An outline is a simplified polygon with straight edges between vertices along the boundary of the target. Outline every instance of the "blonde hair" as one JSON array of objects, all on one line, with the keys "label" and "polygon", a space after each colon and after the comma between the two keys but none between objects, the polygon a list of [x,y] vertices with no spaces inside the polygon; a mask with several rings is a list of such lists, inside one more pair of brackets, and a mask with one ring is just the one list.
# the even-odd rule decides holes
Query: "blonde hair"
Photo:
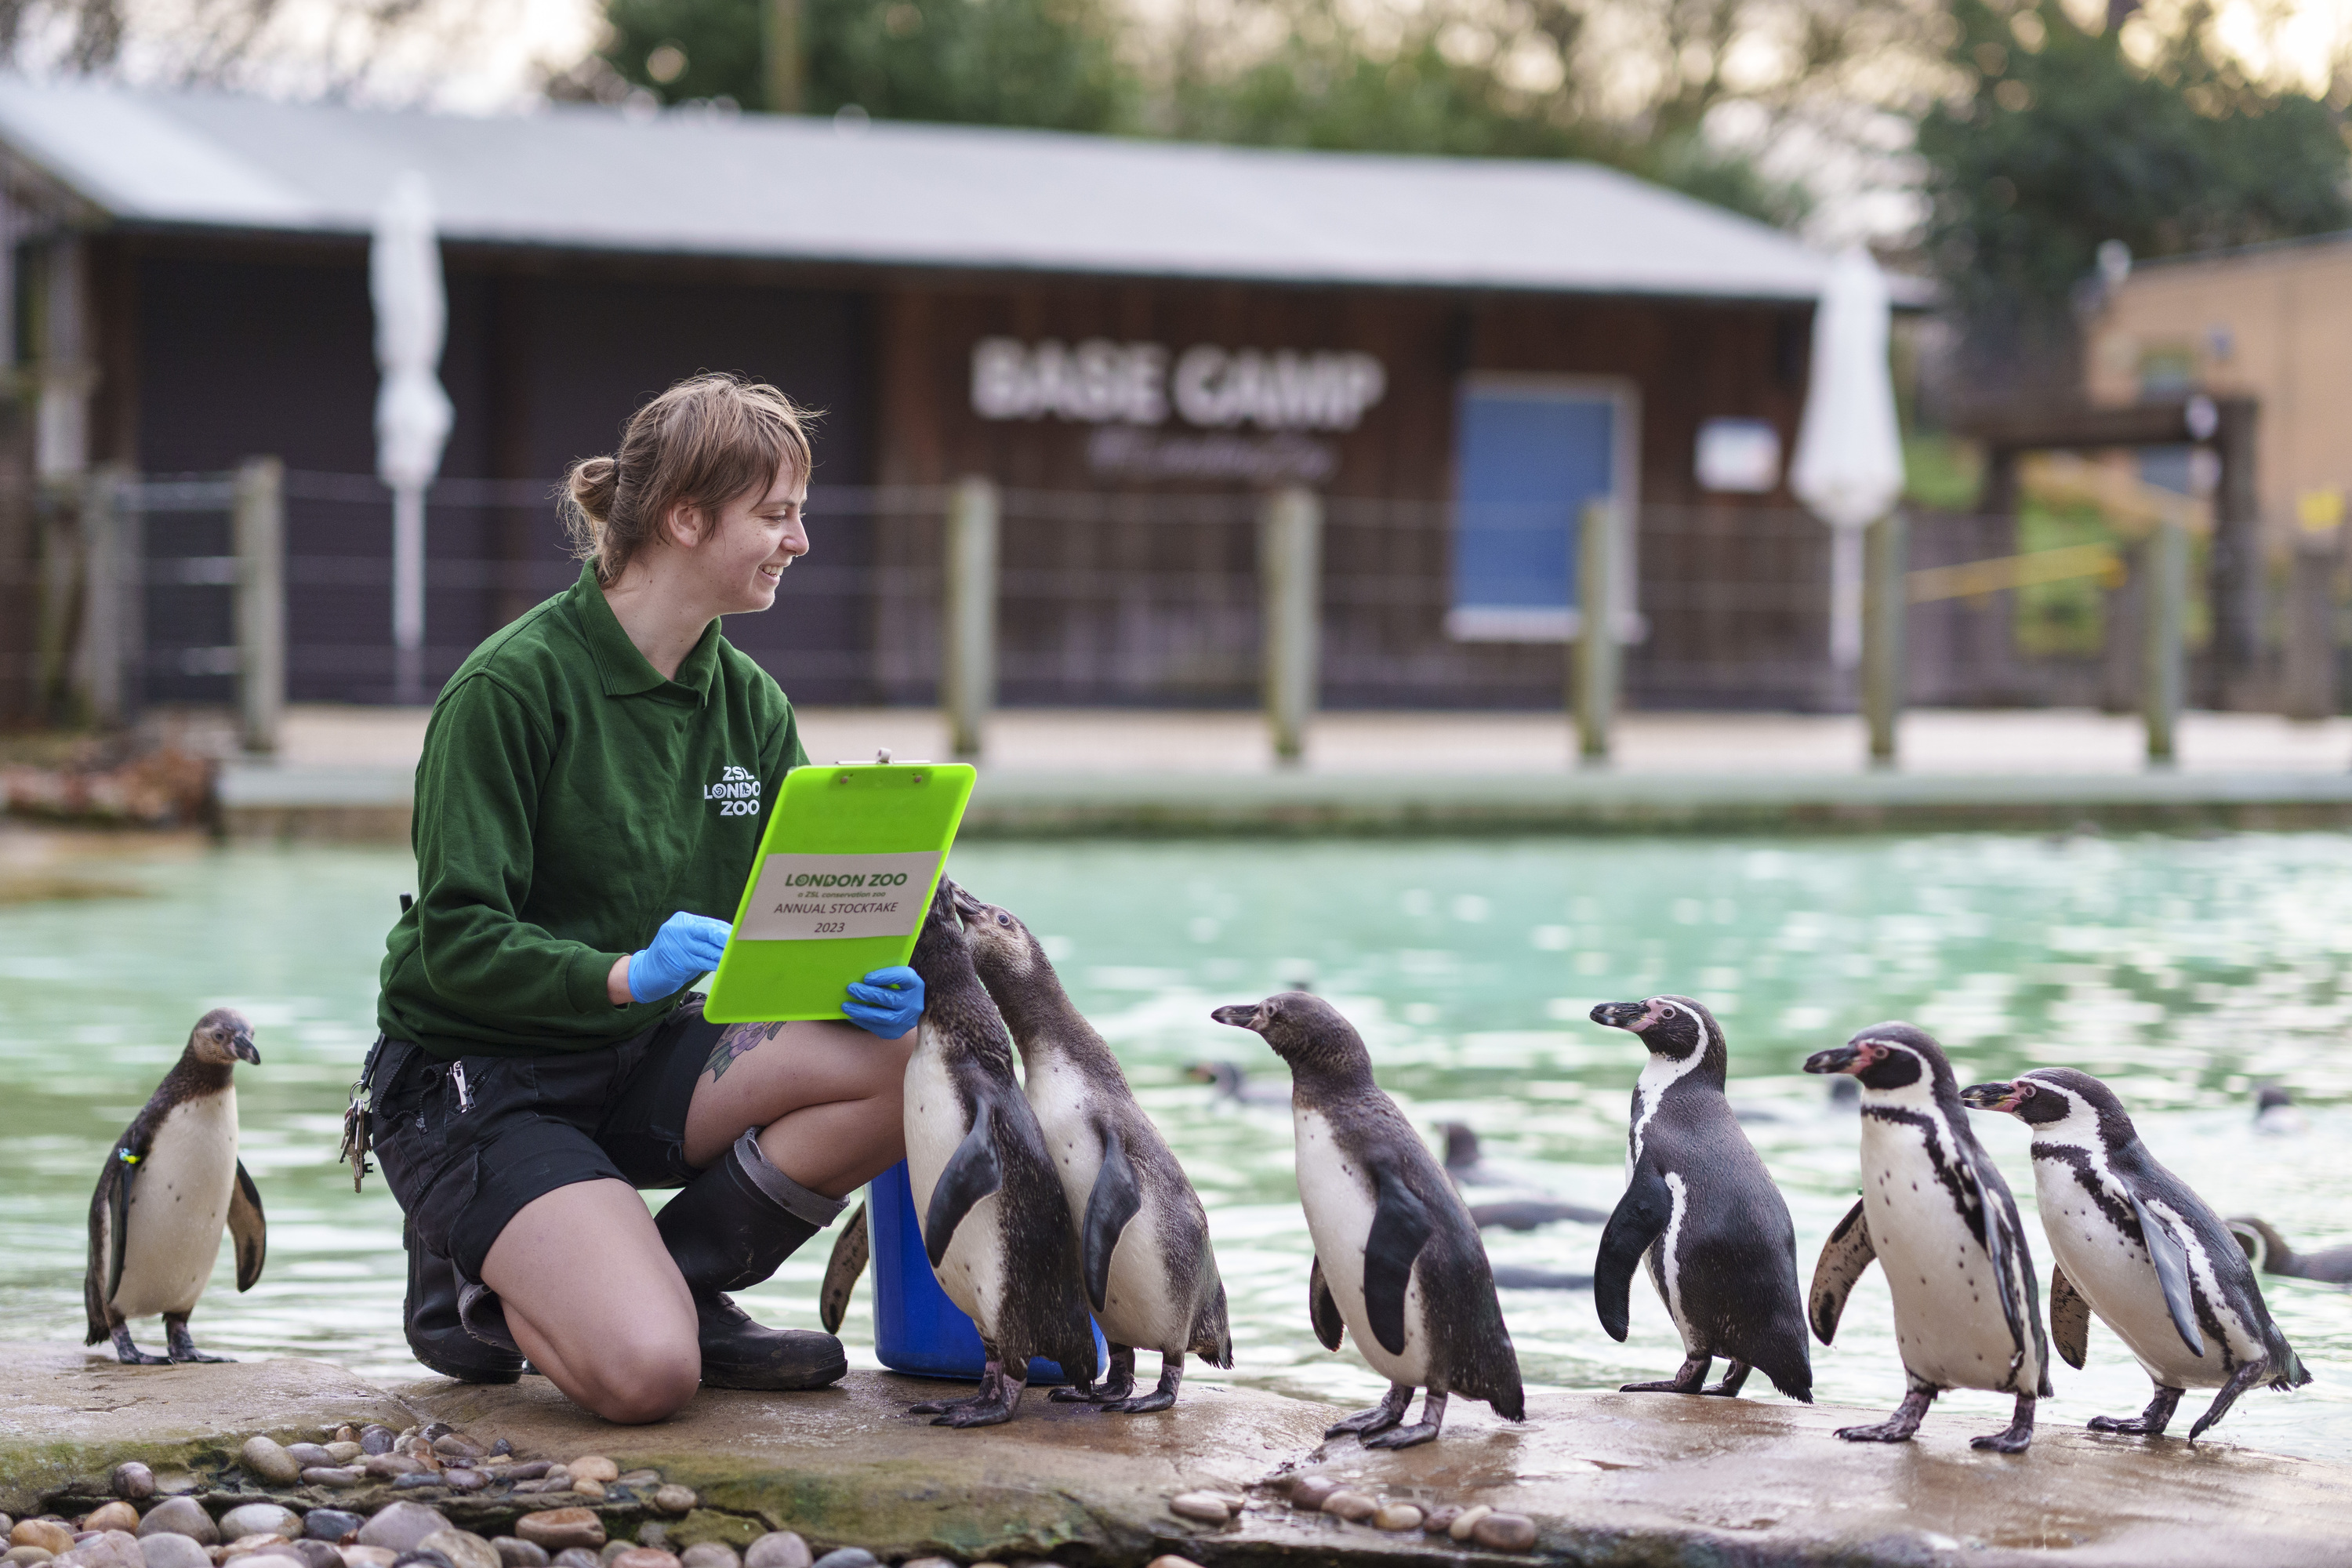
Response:
[{"label": "blonde hair", "polygon": [[753,491],[764,493],[782,474],[804,482],[814,468],[805,426],[819,416],[798,406],[774,386],[730,374],[705,374],[680,381],[643,405],[628,419],[616,454],[584,458],[572,465],[560,493],[560,506],[576,559],[593,559],[599,582],[610,586],[639,550],[658,536],[664,518],[679,503],[694,508],[706,536],[726,504]]}]

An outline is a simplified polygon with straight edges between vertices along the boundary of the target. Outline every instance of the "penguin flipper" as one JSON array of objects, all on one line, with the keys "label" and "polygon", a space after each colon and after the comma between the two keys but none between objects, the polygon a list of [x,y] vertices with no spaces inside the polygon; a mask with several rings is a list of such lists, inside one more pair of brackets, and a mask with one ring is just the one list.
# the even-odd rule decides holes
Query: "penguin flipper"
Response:
[{"label": "penguin flipper", "polygon": [[1141,1194],[1136,1174],[1128,1158],[1116,1128],[1107,1128],[1104,1136],[1103,1160],[1088,1199],[1082,1224],[1084,1285],[1088,1301],[1097,1315],[1104,1310],[1111,1258],[1127,1224],[1141,1208]]},{"label": "penguin flipper", "polygon": [[241,1293],[250,1289],[262,1274],[267,1251],[266,1223],[261,1199],[252,1179],[239,1160],[226,1218],[227,1226],[234,1242],[236,1268],[236,1289]]},{"label": "penguin flipper", "polygon": [[126,1233],[129,1178],[136,1167],[122,1162],[120,1145],[109,1152],[93,1195],[89,1218],[89,1246],[85,1281],[87,1344],[104,1343],[111,1334],[110,1304],[119,1285],[123,1268],[123,1238]]},{"label": "penguin flipper", "polygon": [[1823,1344],[1832,1344],[1845,1302],[1855,1285],[1875,1258],[1874,1246],[1866,1225],[1863,1202],[1859,1200],[1832,1231],[1818,1259],[1808,1299],[1808,1319],[1816,1336]]},{"label": "penguin flipper", "polygon": [[1433,1231],[1434,1223],[1425,1204],[1397,1177],[1383,1169],[1378,1175],[1376,1208],[1367,1237],[1363,1283],[1366,1314],[1375,1339],[1391,1354],[1402,1355],[1406,1347],[1405,1300],[1414,1262]]},{"label": "penguin flipper", "polygon": [[2053,1265],[2050,1307],[2052,1337],[2062,1357],[2077,1371],[2084,1367],[2087,1352],[2087,1333],[2091,1314],[2087,1302],[2073,1286],[2060,1266]]},{"label": "penguin flipper", "polygon": [[1344,1321],[1322,1270],[1318,1255],[1313,1261],[1310,1269],[1309,1294],[1310,1321],[1318,1342],[1328,1351],[1336,1352],[1340,1348],[1344,1331]]},{"label": "penguin flipper", "polygon": [[935,1269],[941,1264],[957,1226],[975,1204],[1002,1189],[1004,1182],[1003,1165],[992,1143],[992,1107],[983,1099],[978,1105],[971,1128],[942,1170],[929,1199],[922,1228],[928,1258]]},{"label": "penguin flipper", "polygon": [[870,1244],[866,1207],[860,1204],[835,1244],[821,1289],[820,1321],[826,1332],[837,1332],[856,1283],[867,1266]]},{"label": "penguin flipper", "polygon": [[1672,1212],[1672,1195],[1662,1174],[1645,1163],[1637,1169],[1603,1229],[1594,1266],[1593,1279],[1594,1303],[1602,1326],[1614,1341],[1623,1342],[1629,1329],[1631,1282],[1644,1255],[1666,1229]]},{"label": "penguin flipper", "polygon": [[2170,1225],[2135,1193],[2132,1203],[2171,1319],[2181,1338],[2192,1353],[2201,1358],[2206,1353],[2203,1337],[2196,1320],[2186,1250]]}]

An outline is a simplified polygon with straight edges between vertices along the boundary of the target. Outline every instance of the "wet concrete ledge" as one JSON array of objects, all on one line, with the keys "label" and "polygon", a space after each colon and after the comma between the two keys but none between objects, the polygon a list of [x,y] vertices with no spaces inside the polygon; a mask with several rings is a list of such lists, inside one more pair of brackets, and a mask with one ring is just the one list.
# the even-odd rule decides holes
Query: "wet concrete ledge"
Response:
[{"label": "wet concrete ledge", "polygon": [[[2352,826],[2352,773],[2185,773],[2001,774],[1888,773],[1685,774],[1568,771],[1542,773],[1043,773],[983,769],[964,824],[964,837],[1391,835],[1530,833],[1839,833],[1949,829],[2068,830],[2086,824],[2110,830],[2286,829]],[[407,770],[242,765],[226,767],[219,782],[219,822],[232,840],[407,842],[412,782]]]},{"label": "wet concrete ledge", "polygon": [[[1896,1448],[1843,1445],[1831,1429],[1876,1412],[1667,1396],[1555,1393],[1532,1395],[1525,1425],[1458,1405],[1438,1443],[1392,1455],[1320,1438],[1333,1407],[1255,1390],[1192,1386],[1173,1414],[1125,1419],[1032,1397],[1013,1425],[962,1433],[932,1427],[903,1410],[940,1385],[864,1372],[821,1394],[773,1396],[705,1391],[678,1418],[653,1427],[614,1428],[581,1415],[538,1378],[507,1388],[471,1388],[437,1380],[380,1388],[325,1363],[288,1359],[211,1367],[126,1368],[66,1345],[0,1346],[0,1506],[16,1513],[98,1494],[108,1467],[125,1457],[196,1474],[201,1486],[299,1504],[376,1501],[373,1494],[267,1491],[232,1466],[236,1445],[257,1430],[289,1439],[346,1419],[442,1419],[547,1458],[598,1452],[695,1488],[703,1502],[671,1539],[745,1539],[770,1527],[799,1530],[817,1549],[861,1544],[891,1560],[940,1552],[963,1560],[1049,1558],[1073,1568],[1127,1568],[1169,1550],[1216,1568],[1370,1568],[1411,1560],[1497,1565],[1531,1560],[1292,1511],[1278,1487],[1301,1470],[1333,1473],[1389,1500],[1494,1504],[1538,1521],[1537,1561],[1616,1565],[1960,1564],[2155,1568],[2224,1563],[2278,1568],[2352,1563],[2352,1467],[2263,1455],[2221,1443],[2143,1442],[2047,1427],[2021,1458],[1973,1453],[1965,1439],[1983,1420],[1932,1415],[1921,1440]],[[1169,1498],[1197,1487],[1244,1493],[1250,1506],[1224,1527],[1192,1525],[1168,1511]],[[439,1503],[468,1529],[499,1529],[532,1501],[486,1497]]]}]

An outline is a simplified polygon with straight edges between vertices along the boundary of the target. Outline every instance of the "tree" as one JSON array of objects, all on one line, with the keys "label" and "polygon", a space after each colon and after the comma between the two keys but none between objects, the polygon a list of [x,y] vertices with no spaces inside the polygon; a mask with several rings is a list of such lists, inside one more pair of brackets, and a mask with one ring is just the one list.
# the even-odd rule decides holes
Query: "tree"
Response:
[{"label": "tree", "polygon": [[2137,257],[2159,257],[2333,230],[2352,223],[2345,192],[2347,152],[2338,114],[2319,98],[2257,81],[2215,42],[2212,12],[2197,4],[2169,37],[2146,35],[2155,46],[2146,64],[2131,59],[2120,26],[2099,32],[2080,26],[2053,0],[2006,12],[1979,0],[1956,0],[1948,64],[1962,86],[1919,118],[1916,144],[1926,173],[1927,251],[1966,329],[1968,372],[1990,396],[2021,380],[2076,384],[2072,297],[2095,270],[2100,244],[2119,239]]},{"label": "tree", "polygon": [[[1110,132],[1127,123],[1130,81],[1115,57],[1113,27],[1096,0],[808,0],[801,12],[803,108],[825,114],[853,104],[877,118]],[[762,0],[607,0],[609,38],[599,53],[617,77],[667,103],[721,98],[751,110],[768,108]]]}]

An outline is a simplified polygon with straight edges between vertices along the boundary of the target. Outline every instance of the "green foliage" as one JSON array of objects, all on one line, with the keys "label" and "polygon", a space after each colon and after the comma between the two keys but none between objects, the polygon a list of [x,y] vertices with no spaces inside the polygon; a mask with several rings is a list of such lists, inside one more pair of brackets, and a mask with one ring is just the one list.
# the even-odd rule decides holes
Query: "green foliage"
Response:
[{"label": "green foliage", "polygon": [[1973,84],[1966,97],[1932,107],[1917,123],[1917,149],[1927,168],[1928,245],[1951,296],[1969,315],[2063,332],[2070,293],[2095,271],[2099,244],[2119,238],[2140,258],[2325,231],[2352,223],[2344,190],[2347,151],[2336,113],[2322,100],[2252,80],[2214,41],[2211,12],[2196,6],[2147,68],[2129,59],[2116,33],[2086,31],[2054,0],[2004,10],[1981,0],[1954,0],[1948,64]]},{"label": "green foliage", "polygon": [[[1716,67],[1694,81],[1675,74],[1673,100],[1618,120],[1597,113],[1570,59],[1579,27],[1566,20],[1566,0],[1538,0],[1551,30],[1529,24],[1466,50],[1457,43],[1473,14],[1459,4],[1433,4],[1397,38],[1377,41],[1330,0],[1243,0],[1249,22],[1276,41],[1262,50],[1234,52],[1215,37],[1135,65],[1150,48],[1114,20],[1114,0],[801,0],[803,108],[825,114],[853,104],[876,118],[1149,134],[1241,144],[1441,155],[1590,159],[1611,163],[1706,201],[1782,225],[1806,214],[1805,190],[1762,177],[1748,159],[1710,146],[1696,123],[1727,91]],[[767,107],[762,17],[770,0],[604,0],[609,32],[599,68],[669,103],[724,99],[750,110]],[[1505,67],[1532,47],[1552,49],[1560,65],[1556,85],[1534,89]],[[1811,0],[1861,8],[1904,0]],[[576,70],[558,89],[593,92]],[[1687,51],[1677,35],[1660,47]]]},{"label": "green foliage", "polygon": [[[877,118],[1102,132],[1127,124],[1129,83],[1113,53],[1113,31],[1098,0],[805,0],[801,15],[804,109],[827,114],[852,103]],[[619,76],[668,103],[724,98],[751,110],[767,108],[762,0],[605,0],[610,36],[602,56]],[[664,81],[656,76],[665,45],[683,58],[684,67]]]},{"label": "green foliage", "polygon": [[1906,499],[1916,505],[1952,511],[1973,511],[1981,488],[1981,460],[1974,447],[1944,434],[1913,433],[1905,437]]}]

